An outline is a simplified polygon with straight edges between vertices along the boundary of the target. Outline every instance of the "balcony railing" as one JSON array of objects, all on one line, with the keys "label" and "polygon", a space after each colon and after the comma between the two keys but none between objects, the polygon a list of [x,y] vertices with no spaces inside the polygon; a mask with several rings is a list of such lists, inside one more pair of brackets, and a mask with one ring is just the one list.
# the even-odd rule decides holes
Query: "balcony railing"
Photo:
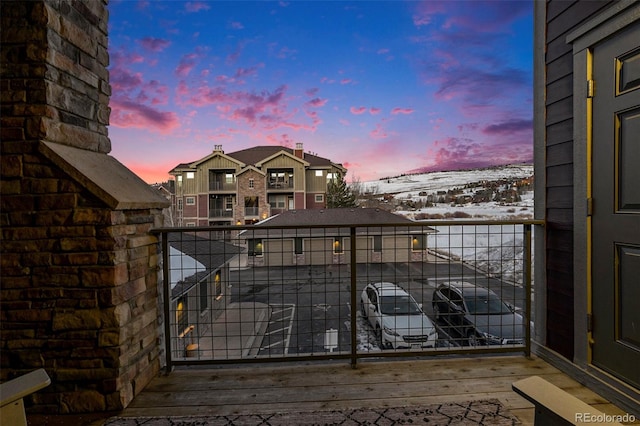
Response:
[{"label": "balcony railing", "polygon": [[218,218],[225,217],[223,218],[233,217],[233,210],[231,209],[217,209],[213,208],[215,209],[209,209],[209,218]]},{"label": "balcony railing", "polygon": [[278,181],[270,180],[267,184],[267,188],[270,189],[290,189],[294,188],[294,183],[293,179],[290,179],[286,181]]},{"label": "balcony railing", "polygon": [[245,206],[244,208],[245,216],[258,216],[259,214],[259,207],[247,207]]},{"label": "balcony railing", "polygon": [[230,183],[218,181],[210,181],[209,184],[209,191],[211,192],[215,191],[234,192],[236,191],[236,182]]},{"label": "balcony railing", "polygon": [[[508,352],[530,352],[532,277],[532,226],[543,223],[539,221],[431,221],[393,225],[387,224],[293,227],[246,226],[186,228],[168,228],[160,231],[163,246],[165,321],[167,367],[174,365],[321,359],[349,359],[353,365],[360,358],[377,357]],[[369,283],[388,283],[381,289]]]}]

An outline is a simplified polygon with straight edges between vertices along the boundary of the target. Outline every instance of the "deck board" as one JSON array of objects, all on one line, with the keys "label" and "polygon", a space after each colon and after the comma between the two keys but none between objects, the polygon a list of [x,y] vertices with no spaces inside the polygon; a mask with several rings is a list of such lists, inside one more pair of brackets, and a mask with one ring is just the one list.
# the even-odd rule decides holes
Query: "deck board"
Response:
[{"label": "deck board", "polygon": [[367,407],[414,406],[416,405],[497,398],[525,425],[533,424],[534,409],[532,404],[511,389],[511,385],[514,381],[534,375],[540,376],[605,413],[620,414],[621,410],[538,357],[528,358],[518,355],[504,356],[494,356],[398,360],[368,360],[359,363],[355,369],[346,362],[329,362],[243,365],[208,368],[196,367],[177,369],[170,374],[156,377],[120,415],[127,417],[141,416],[246,414],[337,409]]}]

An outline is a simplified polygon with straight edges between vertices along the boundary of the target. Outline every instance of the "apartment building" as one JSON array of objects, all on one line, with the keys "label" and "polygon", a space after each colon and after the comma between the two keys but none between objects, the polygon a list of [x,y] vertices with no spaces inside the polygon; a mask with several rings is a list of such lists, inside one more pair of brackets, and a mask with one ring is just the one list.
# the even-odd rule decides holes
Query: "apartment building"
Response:
[{"label": "apartment building", "polygon": [[193,162],[180,164],[169,172],[175,179],[175,197],[173,203],[175,226],[239,225],[255,223],[279,213],[290,210],[317,209],[326,208],[327,183],[339,173],[343,175],[348,171],[341,165],[324,158],[304,151],[302,143],[297,143],[295,149],[279,146],[258,146],[226,154],[220,145],[216,145],[210,155]]}]

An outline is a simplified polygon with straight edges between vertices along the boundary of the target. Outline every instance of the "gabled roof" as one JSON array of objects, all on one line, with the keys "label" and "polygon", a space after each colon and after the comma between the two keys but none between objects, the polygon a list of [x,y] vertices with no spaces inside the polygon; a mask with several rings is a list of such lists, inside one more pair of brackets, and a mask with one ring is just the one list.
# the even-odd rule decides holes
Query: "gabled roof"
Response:
[{"label": "gabled roof", "polygon": [[237,173],[238,176],[246,172],[250,171],[254,171],[258,173],[263,176],[267,175],[266,174],[266,172],[259,169],[254,166],[250,165],[245,167]]},{"label": "gabled roof", "polygon": [[220,151],[214,151],[213,153],[194,162],[189,165],[191,168],[195,168],[200,164],[209,160],[210,159],[218,156],[226,159],[232,162],[238,163],[240,168],[244,167],[248,164],[242,162],[235,158],[231,156]]},{"label": "gabled roof", "polygon": [[[186,163],[180,163],[169,172],[172,173],[182,170],[193,170],[196,165],[210,158],[215,155],[221,155],[241,163],[241,167],[258,164],[281,153],[285,153],[296,158],[293,149],[282,146],[275,146],[270,145],[266,146],[258,146],[229,153],[223,153],[220,151],[216,151],[201,159]],[[333,163],[331,160],[308,153],[304,153],[303,158],[299,160],[305,162],[309,167],[316,168],[326,168],[337,167],[344,171],[347,171],[341,164]]]},{"label": "gabled roof", "polygon": [[306,167],[310,166],[310,163],[305,160],[294,155],[283,150],[281,150],[263,159],[256,163],[256,166],[261,167],[262,167],[264,163],[270,161],[275,158],[282,156],[284,156],[301,163]]}]

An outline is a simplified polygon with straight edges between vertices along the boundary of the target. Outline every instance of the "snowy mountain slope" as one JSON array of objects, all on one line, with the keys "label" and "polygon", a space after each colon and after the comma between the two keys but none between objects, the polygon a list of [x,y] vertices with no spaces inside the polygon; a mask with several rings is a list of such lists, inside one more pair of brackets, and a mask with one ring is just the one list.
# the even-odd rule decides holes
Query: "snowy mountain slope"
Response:
[{"label": "snowy mountain slope", "polygon": [[393,194],[399,198],[411,193],[415,193],[423,191],[428,192],[445,191],[450,189],[462,187],[469,184],[485,180],[494,181],[502,179],[528,178],[534,174],[533,165],[521,164],[480,169],[456,171],[435,172],[411,175],[405,175],[372,181],[363,182],[364,190],[379,194]]}]

